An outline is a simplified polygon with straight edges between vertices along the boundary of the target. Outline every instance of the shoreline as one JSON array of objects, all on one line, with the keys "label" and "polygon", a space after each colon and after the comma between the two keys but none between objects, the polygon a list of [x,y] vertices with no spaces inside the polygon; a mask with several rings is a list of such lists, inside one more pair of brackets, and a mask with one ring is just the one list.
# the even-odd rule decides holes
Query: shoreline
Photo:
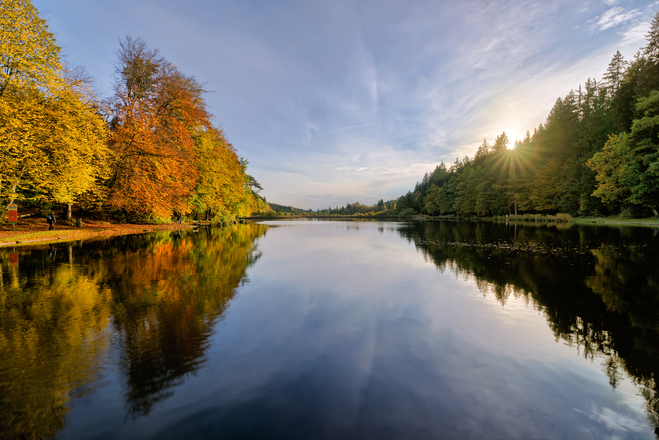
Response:
[{"label": "shoreline", "polygon": [[34,228],[12,230],[5,227],[0,232],[0,249],[8,247],[37,245],[112,237],[116,236],[147,233],[162,231],[173,231],[191,229],[197,226],[208,226],[210,222],[154,224],[113,224],[105,222],[90,222],[90,225],[79,227],[63,226],[57,227],[53,230],[34,230]]},{"label": "shoreline", "polygon": [[465,217],[443,216],[434,216],[420,215],[403,218],[392,216],[356,215],[329,215],[298,214],[294,215],[262,216],[251,216],[244,219],[252,221],[277,220],[304,219],[323,219],[330,220],[335,219],[339,220],[344,219],[374,220],[385,221],[422,221],[426,222],[445,221],[480,221],[503,222],[515,223],[529,225],[579,224],[604,226],[608,225],[619,226],[642,226],[659,227],[659,218],[656,219],[652,218],[623,219],[612,217],[574,217],[567,221],[549,221],[542,219],[538,221],[527,221],[516,219],[511,219],[492,217]]},{"label": "shoreline", "polygon": [[[51,232],[42,222],[23,224],[16,230],[9,229],[6,225],[0,230],[0,248],[47,244],[72,241],[87,240],[125,235],[138,234],[162,231],[174,231],[191,229],[198,226],[209,226],[210,222],[177,223],[157,224],[115,224],[107,222],[89,221],[81,227],[59,225]],[[573,224],[595,226],[626,226],[659,227],[659,219],[646,218],[640,219],[629,219],[585,217],[587,218],[575,218],[567,222],[533,222],[514,220],[508,222],[518,224],[540,226],[561,224],[566,225]],[[249,217],[244,220],[254,221],[298,219],[340,219],[378,220],[382,221],[401,220],[394,217],[354,216],[343,215],[339,216],[288,215],[290,216]],[[413,217],[402,220],[425,221],[487,221],[498,222],[503,221],[491,218],[454,218]]]}]

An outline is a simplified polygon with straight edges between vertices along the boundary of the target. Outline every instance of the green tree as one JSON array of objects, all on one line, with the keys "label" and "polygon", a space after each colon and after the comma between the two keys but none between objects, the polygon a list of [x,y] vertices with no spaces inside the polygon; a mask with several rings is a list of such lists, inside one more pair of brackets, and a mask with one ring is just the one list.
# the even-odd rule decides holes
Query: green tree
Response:
[{"label": "green tree", "polygon": [[649,60],[655,64],[659,64],[659,13],[656,13],[653,18],[650,29],[646,37],[648,43],[644,50],[644,54],[648,57]]},{"label": "green tree", "polygon": [[618,135],[610,135],[609,139],[605,145],[602,151],[597,153],[587,162],[587,166],[597,173],[596,178],[598,185],[593,195],[600,198],[606,203],[625,201],[630,197],[631,193],[630,186],[628,180],[628,164],[631,159],[631,153],[629,145],[629,136],[625,133]]},{"label": "green tree", "polygon": [[616,51],[608,67],[606,72],[603,77],[604,83],[610,96],[613,96],[618,91],[626,73],[628,63],[624,59],[620,51]]},{"label": "green tree", "polygon": [[644,116],[635,120],[632,125],[631,138],[633,145],[633,168],[629,169],[636,174],[636,181],[631,189],[632,193],[631,202],[637,204],[649,207],[652,211],[655,217],[659,215],[657,211],[659,207],[659,90],[654,90],[648,97],[640,99],[637,105],[637,111]]}]

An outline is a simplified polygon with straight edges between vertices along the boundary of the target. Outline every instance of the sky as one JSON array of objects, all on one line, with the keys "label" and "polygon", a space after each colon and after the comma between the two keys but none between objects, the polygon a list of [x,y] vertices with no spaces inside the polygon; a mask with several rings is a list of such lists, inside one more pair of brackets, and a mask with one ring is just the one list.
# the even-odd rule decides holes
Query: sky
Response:
[{"label": "sky", "polygon": [[442,161],[448,165],[467,155],[472,156],[485,138],[490,142],[505,131],[512,142],[544,122],[555,101],[591,78],[600,80],[617,49],[628,61],[644,44],[653,14],[659,11],[659,1],[613,0],[450,0],[280,0],[112,0],[33,0],[64,52],[68,63],[85,67],[104,97],[111,94],[119,42],[128,36],[141,38],[184,73],[204,84],[208,108],[240,156],[249,160],[248,171],[264,188],[261,194],[270,202],[307,209],[334,207],[356,202],[369,204],[402,196]]}]

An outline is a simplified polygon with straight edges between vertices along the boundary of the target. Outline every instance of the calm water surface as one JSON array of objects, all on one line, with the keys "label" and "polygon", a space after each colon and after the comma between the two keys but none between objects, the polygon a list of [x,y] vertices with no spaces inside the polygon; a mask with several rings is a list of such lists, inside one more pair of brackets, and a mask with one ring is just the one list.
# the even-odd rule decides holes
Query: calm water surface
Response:
[{"label": "calm water surface", "polygon": [[655,439],[659,401],[656,381],[659,370],[659,234],[652,228],[530,227],[485,223],[417,223],[292,221],[239,225],[229,228],[121,237],[110,240],[0,250],[0,438],[123,439],[254,439]]}]

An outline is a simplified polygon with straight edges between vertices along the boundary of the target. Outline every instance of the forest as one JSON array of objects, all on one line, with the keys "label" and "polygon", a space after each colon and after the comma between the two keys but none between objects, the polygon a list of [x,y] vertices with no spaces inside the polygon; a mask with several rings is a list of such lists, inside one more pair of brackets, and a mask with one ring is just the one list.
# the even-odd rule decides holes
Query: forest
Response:
[{"label": "forest", "polygon": [[0,5],[0,198],[4,205],[18,203],[22,209],[41,211],[64,207],[70,221],[73,208],[88,211],[101,211],[132,221],[166,221],[177,215],[203,216],[208,219],[230,219],[270,208],[257,194],[261,187],[246,171],[248,161],[239,157],[220,129],[212,124],[213,117],[206,105],[203,86],[193,77],[188,76],[140,39],[127,37],[118,46],[112,97],[101,97],[95,92],[93,81],[81,67],[65,64],[62,52],[48,26],[30,0],[3,0]]},{"label": "forest", "polygon": [[620,52],[616,52],[601,80],[589,79],[584,84],[556,101],[545,122],[512,146],[505,132],[491,142],[484,140],[472,158],[466,157],[447,166],[443,162],[419,181],[413,190],[397,199],[396,213],[412,215],[419,213],[430,215],[491,216],[528,213],[553,214],[562,213],[578,216],[622,215],[626,217],[657,216],[659,207],[659,12],[653,18],[645,47],[637,52],[631,61],[624,60]]}]

